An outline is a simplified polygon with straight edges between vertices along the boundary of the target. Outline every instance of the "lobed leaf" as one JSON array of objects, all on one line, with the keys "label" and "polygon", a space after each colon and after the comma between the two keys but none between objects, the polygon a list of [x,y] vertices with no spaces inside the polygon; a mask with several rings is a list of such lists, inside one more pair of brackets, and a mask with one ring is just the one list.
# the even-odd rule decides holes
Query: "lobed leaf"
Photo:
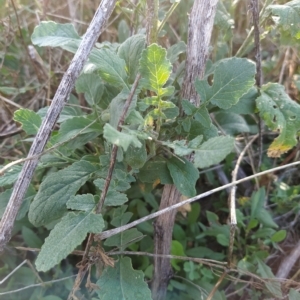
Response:
[{"label": "lobed leaf", "polygon": [[166,57],[166,50],[160,46],[156,44],[152,44],[142,52],[142,55],[140,61],[140,72],[142,76],[141,83],[144,88],[151,91],[155,92],[160,97],[160,89],[164,86],[168,79],[170,75],[172,67],[170,61]]},{"label": "lobed leaf", "polygon": [[225,59],[218,63],[215,69],[213,83],[211,87],[206,80],[196,80],[195,87],[200,96],[202,102],[209,102],[223,109],[227,109],[236,104],[239,100],[253,85],[255,81],[254,79],[256,71],[255,68],[255,64],[249,60],[244,58],[238,58],[235,57],[231,58]]},{"label": "lobed leaf", "polygon": [[291,1],[281,5],[269,5],[266,10],[267,14],[268,12],[279,17],[274,20],[281,26],[282,26],[283,30],[287,31],[294,37],[300,38],[300,2],[297,0],[294,1]]},{"label": "lobed leaf", "polygon": [[283,86],[275,83],[270,83],[263,86],[261,90],[261,96],[257,98],[256,102],[260,115],[268,127],[275,131],[279,131],[279,135],[272,143],[269,147],[268,152],[268,157],[277,157],[286,152],[297,144],[298,131],[300,130],[300,105],[291,99],[285,91]]}]

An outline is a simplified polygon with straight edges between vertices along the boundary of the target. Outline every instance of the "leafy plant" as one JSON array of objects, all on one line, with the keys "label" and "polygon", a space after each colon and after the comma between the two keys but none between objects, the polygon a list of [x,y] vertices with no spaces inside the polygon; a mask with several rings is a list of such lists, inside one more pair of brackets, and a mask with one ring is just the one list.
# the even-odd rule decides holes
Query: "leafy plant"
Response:
[{"label": "leafy plant", "polygon": [[[297,145],[299,126],[299,104],[293,101],[282,85],[270,82],[257,89],[255,78],[257,70],[252,59],[230,56],[235,39],[231,16],[237,8],[230,8],[226,0],[218,4],[213,39],[215,43],[202,80],[197,79],[194,84],[201,101],[198,107],[181,97],[186,44],[180,40],[167,49],[157,43],[146,46],[146,38],[142,31],[129,37],[129,32],[134,24],[128,26],[126,17],[118,25],[119,43],[108,42],[96,43],[76,83],[74,92],[68,101],[73,105],[64,108],[58,120],[59,127],[53,128],[45,152],[38,165],[35,180],[29,188],[17,217],[16,232],[20,229],[27,247],[40,248],[35,264],[37,271],[52,272],[57,276],[71,274],[71,266],[60,272],[58,265],[63,266],[76,251],[81,251],[87,237],[87,243],[100,237],[104,230],[116,230],[129,222],[146,216],[157,210],[162,186],[173,183],[185,200],[208,190],[205,185],[218,185],[212,171],[202,170],[225,161],[225,169],[230,170],[234,150],[240,147],[236,137],[260,132],[255,122],[258,114],[270,129],[279,133],[268,148],[262,167],[269,165],[271,157],[279,157]],[[226,252],[230,244],[231,231],[225,220],[228,211],[224,194],[217,197],[211,197],[206,211],[198,202],[184,208],[174,227],[171,248],[171,264],[177,275],[170,281],[167,299],[193,299],[207,296],[219,279],[220,261],[226,260]],[[275,279],[272,269],[263,262],[288,234],[273,220],[281,208],[291,209],[285,200],[288,199],[294,213],[299,210],[293,201],[298,195],[299,185],[293,185],[284,188],[278,183],[270,200],[280,208],[276,211],[266,207],[267,191],[263,184],[249,197],[239,197],[237,212],[237,235],[234,245],[236,272],[239,277],[255,273],[263,286],[254,293],[255,298],[270,296],[280,298],[287,293]],[[93,299],[151,299],[151,292],[144,278],[151,279],[153,266],[149,257],[128,258],[125,250],[153,252],[153,226],[147,221],[125,231],[121,231],[92,248],[93,256],[85,256],[89,274],[87,285],[94,290]],[[52,21],[42,21],[34,30],[30,40],[35,46],[58,48],[75,54],[83,38],[72,24],[59,24]],[[289,28],[291,38],[298,38],[299,17],[297,11],[300,1],[292,1],[283,5],[271,5],[264,7],[263,22],[271,16],[284,35]],[[25,146],[36,135],[49,108],[43,107],[36,112],[22,108],[15,111],[14,119],[26,134]],[[12,192],[12,187],[21,169],[17,164],[1,175],[0,212],[2,216]],[[144,5],[142,1],[131,9],[118,5],[124,15],[140,13]],[[233,289],[228,276],[215,295],[215,299],[227,299],[222,287]],[[161,22],[165,22],[169,12],[161,5]],[[293,288],[288,292],[290,300],[296,298],[298,293]],[[217,261],[212,269],[206,267],[206,259]],[[42,300],[55,294],[39,292]],[[118,255],[114,262],[107,257],[106,253]],[[7,261],[3,273],[16,262]],[[22,267],[23,276],[29,276],[29,268]],[[80,97],[84,97],[86,108],[80,106]],[[167,36],[170,25],[159,34]],[[265,26],[266,34],[271,34],[272,28]],[[1,91],[7,94],[13,92],[2,87]],[[131,103],[123,116],[129,98]],[[103,208],[100,199],[105,194]],[[90,269],[94,263],[98,271]],[[180,29],[182,36],[187,33]],[[38,295],[36,290],[31,297]],[[116,158],[112,159],[116,149]]]}]

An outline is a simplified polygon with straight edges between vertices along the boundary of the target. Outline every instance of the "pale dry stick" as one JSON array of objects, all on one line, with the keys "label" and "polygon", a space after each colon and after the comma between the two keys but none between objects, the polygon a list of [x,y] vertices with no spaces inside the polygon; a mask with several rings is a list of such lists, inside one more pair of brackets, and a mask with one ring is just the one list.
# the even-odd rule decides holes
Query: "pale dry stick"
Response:
[{"label": "pale dry stick", "polygon": [[[229,269],[231,267],[232,259],[232,255],[234,243],[235,231],[237,223],[236,214],[236,191],[237,187],[235,184],[231,189],[230,198],[230,202],[229,206],[230,212],[230,239],[228,255],[228,265]],[[236,165],[232,173],[232,182],[238,181],[237,180],[237,178],[238,170],[242,161],[242,160],[248,149],[256,139],[257,139],[259,135],[257,134],[247,143],[243,150],[240,154],[236,163]]]},{"label": "pale dry stick", "polygon": [[48,281],[42,283],[34,284],[21,288],[14,290],[0,293],[1,296],[15,293],[23,291],[27,289],[35,287],[40,287],[49,284],[51,284],[62,281],[75,277],[77,275],[73,275],[59,279]]},{"label": "pale dry stick", "polygon": [[170,17],[173,13],[176,8],[179,4],[181,0],[178,1],[173,3],[172,5],[167,12],[164,18],[160,24],[157,31],[159,33],[163,28],[165,24]]},{"label": "pale dry stick", "polygon": [[98,239],[102,240],[117,234],[133,227],[139,224],[157,217],[172,210],[176,209],[187,204],[206,197],[211,195],[215,193],[231,187],[246,181],[274,172],[293,166],[300,165],[300,160],[283,166],[281,166],[260,172],[230,183],[211,190],[196,196],[180,202],[168,207],[158,211],[149,215],[127,224],[114,229],[108,230],[96,235]]},{"label": "pale dry stick", "polygon": [[276,274],[276,277],[279,278],[286,278],[289,274],[291,270],[295,265],[300,256],[300,240],[296,245],[292,251],[281,263]]},{"label": "pale dry stick", "polygon": [[286,66],[287,66],[290,52],[290,47],[287,47],[287,48],[285,52],[283,61],[280,72],[279,77],[278,83],[281,84],[283,83],[283,77]]},{"label": "pale dry stick", "polygon": [[0,285],[6,281],[10,276],[11,278],[12,273],[13,274],[20,268],[25,264],[27,263],[27,260],[26,259],[21,263],[13,270],[4,278],[0,281]]},{"label": "pale dry stick", "polygon": [[[68,69],[64,75],[52,102],[42,123],[30,149],[28,156],[38,155],[42,152],[50,136],[52,130],[75,84],[75,82],[79,75],[95,43],[103,29],[115,6],[116,0],[103,0],[99,6],[83,39]],[[7,243],[11,238],[11,234],[15,220],[25,194],[33,176],[34,171],[38,163],[38,159],[26,161],[18,178],[7,206],[0,223],[0,252],[2,251]]]},{"label": "pale dry stick", "polygon": [[24,108],[22,106],[16,103],[11,100],[4,97],[5,96],[0,95],[0,99],[9,104],[16,107],[22,109],[20,108]]},{"label": "pale dry stick", "polygon": [[79,131],[78,133],[66,140],[58,143],[46,150],[39,154],[33,156],[29,156],[25,158],[14,161],[6,165],[1,169],[0,170],[0,176],[2,175],[8,170],[15,165],[20,164],[27,161],[37,159],[44,155],[45,154],[50,152],[61,146],[66,143],[74,139],[78,136],[88,128],[98,121],[97,120],[97,119],[93,121],[88,125]]}]

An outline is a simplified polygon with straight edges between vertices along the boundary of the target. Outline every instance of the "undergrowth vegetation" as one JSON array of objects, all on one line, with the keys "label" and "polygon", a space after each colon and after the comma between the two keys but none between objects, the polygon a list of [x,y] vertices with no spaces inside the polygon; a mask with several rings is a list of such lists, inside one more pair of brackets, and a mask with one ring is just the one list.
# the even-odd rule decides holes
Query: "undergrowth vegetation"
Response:
[{"label": "undergrowth vegetation", "polygon": [[[259,25],[261,48],[261,67],[257,67],[258,60],[254,38],[252,7],[244,1],[219,0],[204,77],[194,82],[200,105],[182,97],[188,34],[188,16],[194,1],[159,0],[157,42],[146,44],[147,1],[121,1],[117,3],[104,31],[93,48],[76,82],[75,87],[52,130],[44,152],[38,155],[39,161],[16,218],[10,242],[5,247],[1,257],[0,274],[5,279],[0,286],[0,295],[5,295],[5,299],[35,299],[52,300],[67,299],[70,292],[75,299],[151,299],[151,282],[153,278],[154,228],[151,214],[158,211],[164,185],[175,185],[181,196],[182,205],[178,208],[171,244],[170,258],[172,269],[166,297],[173,300],[196,299],[300,299],[299,262],[289,260],[299,249],[299,168],[296,163],[288,168],[282,167],[299,160],[300,107],[299,103],[300,77],[298,52],[300,33],[300,1],[263,1],[260,5]],[[0,104],[0,215],[3,215],[24,162],[32,143],[42,124],[59,84],[80,44],[97,7],[90,1],[46,2],[1,1]],[[148,216],[146,220],[122,230],[122,226]],[[82,283],[74,281],[79,270],[86,275]],[[235,185],[228,183],[240,179],[234,197]],[[232,223],[234,210],[236,214],[236,224]]]}]

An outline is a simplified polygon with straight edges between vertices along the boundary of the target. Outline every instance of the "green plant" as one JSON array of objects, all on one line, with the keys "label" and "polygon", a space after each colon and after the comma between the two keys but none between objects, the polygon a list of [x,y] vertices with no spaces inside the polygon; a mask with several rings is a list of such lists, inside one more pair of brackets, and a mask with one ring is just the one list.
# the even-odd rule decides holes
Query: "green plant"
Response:
[{"label": "green plant", "polygon": [[[199,179],[199,169],[204,169],[219,163],[231,155],[237,145],[234,138],[238,135],[258,132],[254,115],[257,111],[270,129],[279,131],[279,135],[268,149],[268,157],[278,157],[297,145],[299,126],[299,104],[290,99],[283,86],[276,83],[268,83],[257,90],[255,84],[256,67],[254,62],[246,58],[231,57],[229,47],[233,37],[231,28],[232,22],[225,3],[219,5],[215,21],[217,38],[226,33],[225,38],[217,42],[212,53],[213,61],[208,61],[204,78],[195,82],[195,88],[201,100],[200,107],[195,106],[187,99],[180,99],[183,78],[182,57],[186,50],[184,42],[175,43],[167,50],[155,42],[147,47],[144,34],[127,35],[125,30],[119,37],[120,43],[97,43],[76,83],[76,91],[68,101],[75,106],[65,106],[58,120],[59,128],[53,129],[45,151],[37,167],[38,178],[30,185],[17,218],[22,226],[24,240],[28,246],[42,248],[36,259],[36,270],[47,272],[75,251],[80,249],[88,234],[101,240],[101,232],[128,224],[132,217],[136,219],[146,216],[158,209],[157,201],[162,185],[174,184],[183,197],[192,198],[204,190],[196,184]],[[228,212],[225,201],[216,203],[215,212],[206,209],[205,222],[199,221],[201,211],[199,203],[194,203],[187,217],[182,217],[174,228],[171,252],[174,256],[171,263],[177,277],[170,282],[168,299],[192,299],[204,295],[218,282],[219,274],[212,271],[198,260],[182,262],[176,255],[225,261],[226,251],[230,244],[230,229],[219,217]],[[134,251],[151,252],[153,247],[153,228],[148,220],[138,226],[108,237],[104,243],[95,245],[86,265],[93,279],[98,278],[95,285],[88,281],[88,286],[94,288],[100,299],[151,299],[151,293],[143,278],[152,279],[151,263],[147,255],[134,261],[123,253],[127,249]],[[279,230],[270,213],[265,207],[265,190],[263,187],[252,193],[251,199],[237,209],[237,236],[235,242],[237,272],[239,277],[254,273],[263,278],[274,278],[272,271],[263,261],[269,254],[269,249],[286,238],[286,230]],[[36,27],[31,38],[34,45],[42,47],[57,47],[75,54],[82,39],[72,24],[61,24],[46,21]],[[14,120],[20,123],[28,136],[36,135],[48,108],[44,107],[35,112],[28,109],[20,109],[14,112]],[[12,187],[21,169],[16,164],[0,178],[1,187],[8,188],[0,194],[2,214],[12,192]],[[299,1],[293,1],[286,5],[268,6],[262,19],[266,21],[268,14],[279,15],[278,27],[285,29],[285,12],[288,6],[297,6]],[[269,295],[282,297],[280,283],[261,280],[266,288],[254,296]],[[32,225],[41,230],[42,239],[45,235],[44,227],[51,231],[41,247],[42,240],[35,232]],[[105,254],[116,249],[121,250],[114,264]],[[89,111],[79,108],[79,94],[83,94]],[[283,196],[277,188],[272,200],[280,205]],[[221,290],[215,294],[216,299],[225,299],[225,292]],[[92,264],[96,264],[101,276],[90,270]],[[297,37],[297,29],[292,25],[291,38]],[[125,116],[123,109],[130,99],[131,101]],[[229,278],[222,283],[223,287],[230,284]],[[71,271],[67,268],[63,273],[68,275]],[[187,159],[193,154],[193,163]],[[207,180],[214,180],[207,174]],[[106,194],[107,183],[110,179],[109,186]],[[208,245],[215,245],[212,251]],[[133,270],[132,264],[140,270]],[[297,17],[293,22],[300,22]],[[57,277],[59,271],[54,269]]]}]

